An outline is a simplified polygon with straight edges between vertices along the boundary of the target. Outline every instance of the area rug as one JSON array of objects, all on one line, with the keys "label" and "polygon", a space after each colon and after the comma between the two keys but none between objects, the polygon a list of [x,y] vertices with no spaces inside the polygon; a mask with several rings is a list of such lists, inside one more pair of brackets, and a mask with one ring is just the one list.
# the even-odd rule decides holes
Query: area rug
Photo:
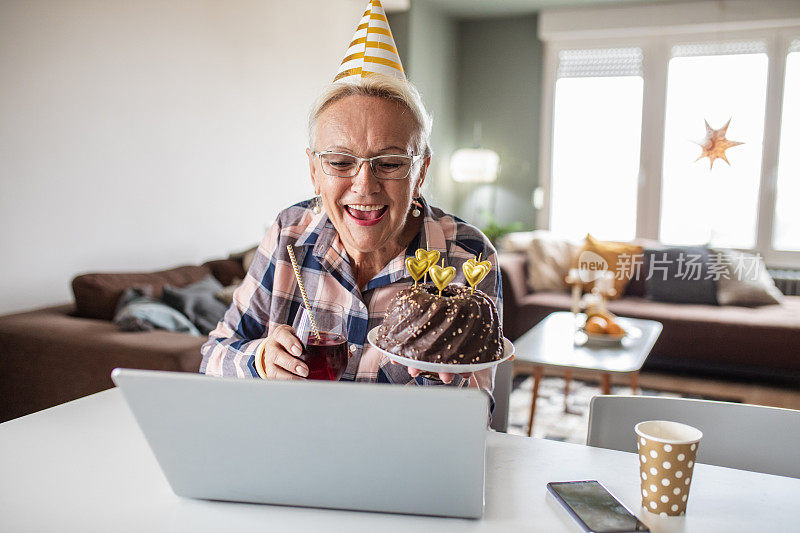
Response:
[{"label": "area rug", "polygon": [[[589,404],[592,397],[601,394],[600,383],[571,379],[565,413],[564,392],[564,378],[547,376],[540,382],[535,415],[533,437],[576,443],[585,444],[587,433]],[[532,395],[533,378],[525,375],[515,378],[512,392],[510,396],[508,434],[526,435]],[[702,396],[640,388],[639,395],[710,399]],[[632,394],[629,386],[612,386],[612,394]]]}]

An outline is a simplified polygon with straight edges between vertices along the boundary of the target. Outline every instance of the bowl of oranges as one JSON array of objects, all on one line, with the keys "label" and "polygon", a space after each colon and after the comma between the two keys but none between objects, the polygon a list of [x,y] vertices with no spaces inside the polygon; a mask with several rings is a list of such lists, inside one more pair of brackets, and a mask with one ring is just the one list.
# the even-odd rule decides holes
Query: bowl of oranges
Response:
[{"label": "bowl of oranges", "polygon": [[608,345],[619,344],[625,337],[627,333],[620,325],[615,315],[606,310],[596,309],[588,309],[586,315],[586,321],[580,330],[587,335],[588,341],[595,344],[603,344]]}]

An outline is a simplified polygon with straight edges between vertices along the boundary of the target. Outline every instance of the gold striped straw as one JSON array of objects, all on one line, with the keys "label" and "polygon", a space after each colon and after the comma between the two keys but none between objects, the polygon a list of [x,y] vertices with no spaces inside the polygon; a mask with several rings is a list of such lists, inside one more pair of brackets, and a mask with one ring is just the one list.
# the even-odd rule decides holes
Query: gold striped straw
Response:
[{"label": "gold striped straw", "polygon": [[321,336],[314,317],[304,285],[302,281],[299,268],[294,253],[292,245],[287,245],[287,248],[293,268],[301,293],[302,298],[310,320],[313,332],[319,342],[322,341]]}]

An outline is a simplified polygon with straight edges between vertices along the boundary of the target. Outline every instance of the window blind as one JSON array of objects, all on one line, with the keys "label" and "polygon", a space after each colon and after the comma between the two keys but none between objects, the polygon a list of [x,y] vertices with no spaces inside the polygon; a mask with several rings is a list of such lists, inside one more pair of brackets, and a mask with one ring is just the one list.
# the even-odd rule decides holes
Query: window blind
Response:
[{"label": "window blind", "polygon": [[754,54],[767,53],[767,47],[765,41],[739,41],[717,42],[693,43],[677,45],[672,48],[672,57],[704,56],[723,55],[746,54]]},{"label": "window blind", "polygon": [[558,55],[559,59],[557,73],[557,78],[598,77],[643,76],[642,66],[643,56],[642,48],[637,47],[625,48],[561,50]]}]

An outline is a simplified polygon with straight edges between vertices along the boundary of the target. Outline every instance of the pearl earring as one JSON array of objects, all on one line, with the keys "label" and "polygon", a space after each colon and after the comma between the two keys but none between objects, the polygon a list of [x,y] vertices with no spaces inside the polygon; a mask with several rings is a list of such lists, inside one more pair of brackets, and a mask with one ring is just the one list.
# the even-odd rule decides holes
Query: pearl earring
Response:
[{"label": "pearl earring", "polygon": [[421,214],[420,206],[418,201],[414,200],[413,202],[414,208],[411,213],[412,216],[416,218],[420,216]]},{"label": "pearl earring", "polygon": [[312,212],[316,214],[322,213],[321,212],[322,208],[321,207],[321,196],[316,196],[313,201]]}]

